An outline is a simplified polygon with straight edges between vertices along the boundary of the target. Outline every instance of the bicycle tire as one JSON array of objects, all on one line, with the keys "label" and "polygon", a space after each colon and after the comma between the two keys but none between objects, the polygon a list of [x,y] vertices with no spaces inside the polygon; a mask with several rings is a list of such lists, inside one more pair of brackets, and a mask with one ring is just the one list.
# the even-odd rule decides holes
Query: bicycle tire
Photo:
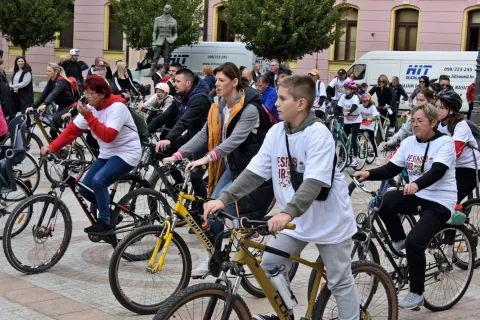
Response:
[{"label": "bicycle tire", "polygon": [[[131,295],[125,294],[125,287],[122,288],[121,282],[119,279],[119,267],[121,263],[127,264],[130,262],[125,260],[125,252],[130,245],[136,244],[149,235],[153,235],[157,236],[162,232],[163,228],[158,225],[151,225],[135,230],[122,240],[115,249],[109,264],[109,281],[112,292],[119,303],[127,309],[138,314],[155,314],[164,301],[157,301],[156,303],[147,305],[134,300]],[[172,232],[173,235],[172,242],[179,249],[179,253],[184,267],[180,281],[171,296],[182,289],[187,287],[190,280],[192,268],[191,254],[187,245],[181,236],[175,232]],[[142,266],[143,272],[145,272],[146,263],[151,256],[147,256],[145,262],[145,266]],[[129,269],[134,269],[131,265]],[[149,277],[147,280],[152,281]]]},{"label": "bicycle tire", "polygon": [[[480,211],[474,211],[473,208],[478,205],[480,208],[480,198],[475,198],[468,200],[463,203],[462,204],[465,214],[469,217],[470,223],[475,229],[477,233],[480,229]],[[480,248],[477,243],[476,250],[476,256],[474,264],[475,269],[479,267],[480,265]]]},{"label": "bicycle tire", "polygon": [[[49,168],[49,164],[51,164],[52,163],[48,161],[44,161],[43,165],[44,167],[44,171],[45,175],[47,178],[51,183],[56,183],[60,182],[56,180],[52,177],[51,172],[51,170],[55,170],[55,167],[53,167]],[[85,156],[81,148],[76,142],[73,146],[74,152],[77,156],[78,161],[79,160],[85,160]],[[86,165],[84,164],[80,166],[80,168],[78,172],[75,176],[76,179],[81,179],[81,178],[85,172],[85,169]],[[64,148],[57,153],[57,156],[61,159],[65,159],[63,158],[61,152]],[[69,150],[68,154],[69,158],[72,154],[73,153]],[[70,146],[65,146],[68,147],[72,147]]]},{"label": "bicycle tire", "polygon": [[[453,307],[463,296],[467,290],[471,281],[473,275],[474,269],[473,265],[474,261],[473,245],[474,241],[472,236],[470,232],[464,226],[450,225],[446,225],[431,239],[433,240],[439,234],[443,232],[449,233],[445,229],[456,229],[455,233],[459,231],[465,235],[467,248],[466,252],[469,253],[470,259],[469,266],[466,273],[467,277],[464,285],[451,302],[440,305],[435,305],[429,301],[428,296],[428,292],[427,288],[429,287],[427,283],[425,284],[424,297],[424,307],[432,311],[442,311],[447,310]],[[441,288],[445,288],[443,286],[440,288],[432,290],[434,296],[438,297],[439,292],[446,293],[447,291],[442,292]],[[432,241],[431,240],[427,246],[427,252],[433,250],[430,245]],[[444,278],[439,281],[435,278],[434,284],[441,282]],[[453,291],[450,285],[448,292]],[[427,275],[426,276],[425,282],[428,282]],[[427,260],[427,271],[429,268]],[[452,257],[452,264],[454,264]],[[439,250],[444,250],[440,248]]]},{"label": "bicycle tire", "polygon": [[[12,245],[12,239],[18,240],[19,232],[14,237],[12,234],[12,230],[15,225],[25,221],[22,231],[25,229],[29,231],[25,236],[26,237],[31,236],[31,229],[26,227],[32,219],[33,212],[31,210],[26,217],[21,217],[26,207],[32,208],[37,203],[54,204],[57,200],[53,195],[41,194],[32,196],[23,201],[14,209],[6,223],[3,235],[3,248],[8,262],[17,270],[24,273],[34,274],[44,272],[51,268],[62,258],[68,247],[72,233],[72,221],[70,213],[64,201],[58,200],[58,209],[63,218],[65,231],[58,248],[52,257],[47,260],[47,262],[37,266],[26,265],[20,261],[18,255],[13,252]],[[44,243],[51,238],[51,235],[44,235],[43,239],[47,238]],[[57,211],[57,218],[59,213]],[[23,240],[19,240],[21,243]]]},{"label": "bicycle tire", "polygon": [[[209,297],[214,299],[209,301],[212,302],[219,299],[225,301],[227,288],[223,285],[215,283],[202,283],[187,288],[179,292],[166,301],[160,308],[153,319],[156,320],[166,320],[172,318],[177,311],[178,310],[187,303],[198,298]],[[252,318],[248,307],[244,300],[237,294],[232,311],[237,312],[237,318],[241,320],[249,320]]]},{"label": "bicycle tire", "polygon": [[[128,193],[137,189],[143,188],[147,188],[151,189],[151,186],[148,180],[144,179],[137,174],[129,173],[118,181],[118,184],[114,194],[113,201],[117,201],[118,202]],[[119,195],[119,189],[122,184],[129,184],[128,189],[127,187],[127,192],[123,194],[121,192]]]},{"label": "bicycle tire", "polygon": [[[23,162],[13,167],[14,171],[19,172],[18,177],[27,184],[31,185],[30,188],[33,194],[37,189],[40,182],[41,175],[41,171],[40,167],[34,157],[27,151],[26,158],[22,161]],[[33,167],[31,170],[26,172],[20,168],[24,167],[27,162]]]},{"label": "bicycle tire", "polygon": [[[116,234],[116,241],[114,242],[114,246],[120,241],[119,236],[132,231],[135,229],[148,225],[153,225],[157,221],[161,222],[164,218],[164,216],[160,214],[160,209],[163,209],[166,216],[172,215],[171,210],[165,198],[158,192],[150,188],[139,188],[128,193],[118,202],[118,206],[115,207],[111,215],[111,219],[115,220],[121,213],[123,216],[123,220],[116,227],[116,231],[124,229],[123,233]],[[143,215],[136,207],[138,199],[142,196],[147,196],[148,207]],[[125,258],[132,260],[138,259],[142,259],[142,257],[134,257],[136,256],[126,254]],[[126,220],[126,215],[131,217],[133,220]],[[134,215],[141,216],[142,220],[140,220]],[[131,210],[135,215],[131,214]]]},{"label": "bicycle tire", "polygon": [[[366,164],[367,156],[367,149],[366,142],[368,141],[365,135],[361,133],[359,133],[356,138],[357,139],[357,143],[358,151],[357,149],[358,155],[358,165],[352,168],[355,169],[353,170],[359,171],[363,169]],[[351,150],[352,152],[353,154],[353,150]]]},{"label": "bicycle tire", "polygon": [[[373,146],[373,145],[375,142],[376,141],[371,142],[367,134],[365,132],[363,133],[367,141],[367,152],[366,163],[369,164],[373,164],[376,158],[375,153]],[[377,149],[378,151],[378,146]]]},{"label": "bicycle tire", "polygon": [[[12,192],[6,193],[0,193],[0,200],[1,204],[5,210],[4,212],[0,212],[0,240],[4,239],[3,238],[4,227],[11,213],[8,209],[14,209],[18,205],[17,202],[23,201],[29,197],[33,194],[30,188],[19,178],[14,178],[17,185],[17,191],[15,191],[15,194],[23,194],[18,196],[12,195],[11,196]],[[24,230],[19,230],[20,232]]]},{"label": "bicycle tire", "polygon": [[344,143],[338,139],[336,139],[335,142],[335,149],[337,156],[337,167],[341,172],[346,168],[348,160],[348,154],[347,149]]},{"label": "bicycle tire", "polygon": [[[381,284],[384,287],[388,302],[387,309],[388,307],[388,320],[398,320],[398,306],[397,293],[393,283],[387,272],[381,266],[369,261],[362,260],[360,261],[356,261],[352,263],[352,274],[357,275],[361,272],[369,274],[376,274],[375,289],[370,292],[375,294]],[[325,316],[327,305],[332,295],[326,284],[321,291],[313,309],[312,320],[331,319]],[[338,316],[333,318],[338,320]],[[367,300],[371,301],[371,297]],[[368,310],[368,303],[367,306],[366,310]],[[362,315],[360,318],[363,319]]]}]

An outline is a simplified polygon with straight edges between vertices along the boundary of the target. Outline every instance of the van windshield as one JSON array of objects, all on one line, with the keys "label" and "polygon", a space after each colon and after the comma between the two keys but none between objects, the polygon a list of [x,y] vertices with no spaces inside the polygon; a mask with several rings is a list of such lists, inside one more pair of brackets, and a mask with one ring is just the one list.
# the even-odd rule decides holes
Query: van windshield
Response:
[{"label": "van windshield", "polygon": [[365,78],[365,74],[366,66],[365,64],[356,64],[352,66],[351,66],[347,73],[350,77],[353,76],[354,78],[354,80],[360,80]]}]

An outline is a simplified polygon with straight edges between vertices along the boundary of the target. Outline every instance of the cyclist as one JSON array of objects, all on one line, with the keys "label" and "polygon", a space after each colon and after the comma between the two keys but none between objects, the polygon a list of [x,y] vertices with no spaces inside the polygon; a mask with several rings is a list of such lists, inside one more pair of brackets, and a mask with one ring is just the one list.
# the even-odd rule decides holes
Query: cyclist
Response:
[{"label": "cyclist", "polygon": [[360,101],[358,94],[356,92],[356,83],[352,81],[348,81],[343,84],[345,92],[338,101],[338,107],[341,107],[344,115],[344,124],[343,128],[347,136],[352,135],[351,142],[351,146],[353,150],[354,157],[350,167],[356,167],[358,164],[358,151],[357,138],[362,120],[359,107]]},{"label": "cyclist", "polygon": [[[80,87],[84,81],[82,73],[83,69],[83,63],[79,60],[80,50],[74,48],[70,50],[70,54],[71,58],[70,59],[66,59],[61,63],[61,67],[65,70],[67,77],[72,77],[76,80]],[[88,70],[88,65],[87,68]]]},{"label": "cyclist", "polygon": [[[156,94],[151,97],[145,104],[139,106],[139,110],[143,110],[144,106],[156,109],[159,113],[152,112],[147,119],[148,128],[150,135],[164,126],[168,128],[173,128],[179,118],[180,102],[170,95],[170,87],[165,83],[158,83],[156,87]],[[163,130],[159,139],[165,139],[169,131]]]},{"label": "cyclist", "polygon": [[372,99],[371,95],[368,93],[362,94],[362,105],[359,106],[359,108],[362,119],[360,130],[367,132],[369,139],[374,150],[375,155],[376,159],[376,165],[380,165],[380,160],[378,156],[377,148],[375,140],[375,130],[376,124],[373,120],[378,117],[378,112]]},{"label": "cyclist", "polygon": [[337,77],[334,78],[326,89],[327,98],[331,101],[331,107],[335,115],[341,114],[341,108],[337,108],[337,104],[338,102],[345,92],[344,83],[351,80],[347,78],[347,74],[345,69],[339,69],[337,73]]},{"label": "cyclist", "polygon": [[419,86],[415,88],[415,89],[409,97],[409,106],[411,106],[413,105],[413,101],[416,97],[418,93],[419,92],[423,89],[429,87],[430,83],[429,77],[425,76],[421,76],[419,79]]},{"label": "cyclist", "polygon": [[[464,116],[459,112],[462,105],[462,99],[457,93],[451,90],[443,90],[438,93],[435,105],[437,106],[439,125],[437,130],[453,138],[455,144],[456,160],[455,178],[456,176],[458,194],[457,203],[460,203],[476,187],[478,183],[476,170],[480,161],[480,156],[477,143],[467,122]],[[474,147],[469,149],[468,145]]]},{"label": "cyclist", "polygon": [[[194,153],[207,145],[209,151],[206,156],[189,164],[187,168],[195,169],[200,166],[208,164],[208,189],[210,198],[217,199],[223,191],[230,186],[247,166],[251,159],[256,155],[262,144],[269,127],[267,118],[262,108],[262,98],[258,91],[249,87],[243,87],[240,82],[241,75],[239,70],[235,64],[228,62],[216,68],[213,72],[216,78],[216,93],[219,98],[210,109],[207,122],[199,133],[183,146],[170,158],[163,161],[177,160]],[[250,219],[261,220],[273,199],[273,191],[271,182],[263,184],[249,195],[238,202],[238,213]],[[193,276],[205,274],[208,270],[208,259],[192,272]],[[213,232],[218,235],[222,233],[224,228],[223,224],[219,222],[209,222]],[[215,243],[216,250],[221,250],[221,235]],[[235,207],[229,207],[230,213],[235,214]]]},{"label": "cyclist", "polygon": [[43,112],[48,104],[55,103],[58,107],[57,111],[55,112],[51,121],[50,136],[55,140],[58,136],[58,131],[62,123],[62,116],[67,113],[70,113],[76,116],[75,104],[76,106],[76,101],[70,81],[60,74],[64,70],[55,63],[49,63],[46,68],[46,73],[49,80],[48,81],[40,97],[34,102],[33,106],[26,109],[26,113],[34,109],[39,112]]},{"label": "cyclist", "polygon": [[[410,286],[408,296],[399,304],[399,308],[412,309],[423,305],[423,297],[426,265],[425,250],[427,245],[433,237],[444,225],[453,213],[457,200],[457,191],[455,177],[455,151],[453,139],[436,130],[438,115],[437,109],[431,103],[414,107],[412,114],[412,125],[415,136],[411,136],[404,140],[392,159],[384,166],[368,171],[355,172],[359,181],[370,180],[386,180],[400,174],[405,167],[409,175],[410,183],[405,185],[403,190],[396,190],[385,193],[382,206],[379,210],[379,214],[383,221],[391,237],[393,248],[398,252],[405,247],[410,276]],[[419,214],[420,218],[406,237],[400,218],[398,214]]]},{"label": "cyclist", "polygon": [[[269,130],[259,152],[250,162],[247,168],[217,200],[212,200],[205,205],[205,217],[244,197],[267,180],[273,179],[274,192],[278,205],[282,212],[272,217],[268,222],[269,232],[282,232],[269,242],[269,246],[298,256],[310,241],[315,243],[327,270],[328,286],[337,302],[340,319],[359,319],[359,303],[357,291],[351,271],[351,237],[357,230],[350,200],[347,194],[347,187],[343,174],[334,166],[335,150],[333,137],[329,131],[311,111],[316,95],[315,84],[311,77],[294,75],[286,78],[279,84],[279,95],[277,105],[282,122],[275,125]],[[288,272],[293,262],[285,257],[265,252],[262,258],[262,266],[268,275],[281,277],[285,287],[277,288],[279,292],[289,289]],[[293,174],[298,178],[299,173],[303,173],[303,181],[297,181],[297,190],[292,186]],[[282,231],[289,222],[296,224],[296,229]],[[278,319],[278,317],[258,315],[252,319]],[[317,200],[318,196],[326,193],[327,197],[321,201]],[[289,313],[293,315],[294,302],[289,308]],[[284,301],[293,299],[283,296]],[[292,159],[290,167],[289,158]]]},{"label": "cyclist", "polygon": [[[373,96],[375,93],[377,97],[378,106],[380,109],[380,114],[384,117],[388,117],[390,124],[391,131],[396,131],[396,116],[397,110],[396,106],[397,102],[396,94],[394,88],[389,83],[388,77],[382,73],[377,80],[377,85],[370,89],[368,93]],[[390,109],[391,113],[387,110]]]},{"label": "cyclist", "polygon": [[133,118],[125,105],[125,101],[122,97],[111,94],[111,89],[106,81],[102,77],[94,75],[87,78],[84,83],[85,93],[88,105],[78,103],[77,108],[80,114],[48,147],[42,147],[42,156],[49,152],[55,153],[78,137],[88,128],[92,131],[100,146],[100,155],[94,162],[84,178],[83,183],[94,191],[94,195],[83,188],[78,189],[87,200],[97,205],[99,213],[97,222],[91,226],[84,229],[85,233],[101,233],[111,230],[116,221],[110,221],[109,186],[129,173],[139,163],[141,155],[141,148],[140,141]]},{"label": "cyclist", "polygon": [[137,95],[139,95],[140,94],[133,82],[132,78],[127,71],[126,63],[122,61],[117,63],[117,69],[113,75],[113,81],[120,92],[128,94],[131,92]]}]

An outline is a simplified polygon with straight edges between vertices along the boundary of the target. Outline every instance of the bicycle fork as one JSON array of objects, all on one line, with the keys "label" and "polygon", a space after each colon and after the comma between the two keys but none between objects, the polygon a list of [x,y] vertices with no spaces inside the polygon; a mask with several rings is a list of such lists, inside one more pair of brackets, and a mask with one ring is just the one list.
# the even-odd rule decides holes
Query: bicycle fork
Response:
[{"label": "bicycle fork", "polygon": [[[162,222],[163,228],[162,232],[157,238],[155,247],[152,255],[148,263],[147,271],[152,273],[161,272],[165,262],[165,258],[167,254],[169,246],[173,237],[173,233],[171,233],[171,222],[167,221]],[[163,251],[156,263],[157,256],[162,246],[163,242]]]}]

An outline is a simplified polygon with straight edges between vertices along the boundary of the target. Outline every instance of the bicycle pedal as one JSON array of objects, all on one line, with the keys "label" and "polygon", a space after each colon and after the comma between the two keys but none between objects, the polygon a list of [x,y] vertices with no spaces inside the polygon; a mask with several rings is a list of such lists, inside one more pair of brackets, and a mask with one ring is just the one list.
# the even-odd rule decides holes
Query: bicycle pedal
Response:
[{"label": "bicycle pedal", "polygon": [[199,279],[203,280],[211,273],[209,272],[204,273],[206,274],[200,275],[193,275],[190,277],[194,280],[198,280]]},{"label": "bicycle pedal", "polygon": [[412,309],[410,310],[413,311],[420,311],[421,310],[420,306],[418,306]]}]

